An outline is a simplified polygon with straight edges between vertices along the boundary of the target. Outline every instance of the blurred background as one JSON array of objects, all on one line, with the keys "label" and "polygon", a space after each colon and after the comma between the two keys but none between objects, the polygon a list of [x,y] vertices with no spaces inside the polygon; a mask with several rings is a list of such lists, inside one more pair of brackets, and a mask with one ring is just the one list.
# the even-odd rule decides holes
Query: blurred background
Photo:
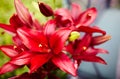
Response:
[{"label": "blurred background", "polygon": [[[98,47],[106,49],[109,51],[109,54],[105,55],[99,55],[109,64],[107,65],[98,64],[87,62],[82,62],[78,71],[79,75],[78,77],[73,77],[69,75],[68,78],[69,79],[120,79],[120,58],[120,0],[28,0],[22,0],[22,1],[29,10],[29,11],[33,13],[36,18],[38,18],[41,23],[42,23],[46,22],[48,18],[45,17],[41,14],[40,13],[37,4],[38,1],[42,1],[50,5],[53,9],[61,7],[69,8],[71,3],[74,2],[80,4],[81,7],[83,11],[88,8],[92,7],[96,7],[98,11],[98,15],[95,22],[94,21],[93,25],[96,25],[103,29],[109,34],[112,36],[112,39]],[[9,18],[15,13],[14,0],[0,0],[0,23],[4,23],[9,24]],[[5,33],[1,28],[0,31],[0,45],[7,45],[12,43],[11,38],[11,36],[7,33]],[[1,79],[6,79],[9,77],[20,74],[27,71],[27,69],[25,66],[24,68],[13,71],[15,72],[6,73],[5,75],[1,75],[0,78]],[[3,66],[1,65],[9,60],[9,58],[5,56],[1,51],[0,54],[0,66]]]}]

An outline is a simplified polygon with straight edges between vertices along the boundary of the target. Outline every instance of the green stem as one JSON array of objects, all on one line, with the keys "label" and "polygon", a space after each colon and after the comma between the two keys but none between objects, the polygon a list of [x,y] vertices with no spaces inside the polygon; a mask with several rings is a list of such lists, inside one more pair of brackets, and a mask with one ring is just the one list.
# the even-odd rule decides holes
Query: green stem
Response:
[{"label": "green stem", "polygon": [[98,68],[97,64],[93,63],[93,66],[97,75],[98,79],[103,79],[103,78]]}]

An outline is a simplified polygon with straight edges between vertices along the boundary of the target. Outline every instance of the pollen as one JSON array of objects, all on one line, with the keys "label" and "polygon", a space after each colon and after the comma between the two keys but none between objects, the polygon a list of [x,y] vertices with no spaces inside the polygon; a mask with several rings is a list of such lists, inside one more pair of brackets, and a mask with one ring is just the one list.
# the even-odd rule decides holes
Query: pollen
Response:
[{"label": "pollen", "polygon": [[88,48],[85,46],[83,46],[83,50],[86,50]]},{"label": "pollen", "polygon": [[13,46],[14,49],[18,48],[16,47],[18,46]]},{"label": "pollen", "polygon": [[39,47],[42,47],[42,44],[39,44]]},{"label": "pollen", "polygon": [[91,18],[92,14],[90,13],[88,13],[87,16],[87,18]]}]

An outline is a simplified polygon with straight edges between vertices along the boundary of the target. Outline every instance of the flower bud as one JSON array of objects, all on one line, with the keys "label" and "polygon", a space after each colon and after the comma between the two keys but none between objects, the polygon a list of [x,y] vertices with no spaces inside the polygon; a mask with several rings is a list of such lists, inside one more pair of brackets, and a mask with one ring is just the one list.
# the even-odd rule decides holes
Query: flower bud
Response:
[{"label": "flower bud", "polygon": [[71,32],[69,39],[69,41],[73,41],[79,38],[80,37],[80,33],[76,31],[72,31],[74,32]]},{"label": "flower bud", "polygon": [[37,3],[39,4],[39,8],[41,13],[45,16],[48,17],[53,15],[54,14],[52,8],[49,6],[43,3],[39,3],[41,2]]}]

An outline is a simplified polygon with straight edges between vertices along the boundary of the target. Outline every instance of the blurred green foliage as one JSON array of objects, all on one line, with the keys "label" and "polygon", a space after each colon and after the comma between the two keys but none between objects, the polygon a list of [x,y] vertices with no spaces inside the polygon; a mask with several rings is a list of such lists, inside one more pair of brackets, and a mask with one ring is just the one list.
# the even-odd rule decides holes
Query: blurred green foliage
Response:
[{"label": "blurred green foliage", "polygon": [[[53,10],[58,9],[56,8],[62,7],[62,0],[22,0],[22,1],[24,4],[26,6],[36,19],[38,19],[41,24],[45,23],[49,18],[47,18],[40,13],[38,6],[38,1],[43,2],[51,6]],[[15,13],[14,0],[0,0],[0,23],[2,23],[9,24],[9,20],[11,16]],[[0,28],[0,45],[7,45],[12,44],[12,36],[4,31],[4,30]],[[23,73],[28,71],[28,69],[25,65],[25,67],[18,69],[12,72],[9,72],[5,74],[0,76],[0,79],[8,79],[8,78],[13,76],[22,74]],[[7,56],[5,56],[1,51],[0,53],[0,67],[5,63],[10,60],[9,59]],[[65,75],[65,73],[63,73],[59,76],[64,75]],[[61,72],[59,71],[58,71],[59,73]]]}]

